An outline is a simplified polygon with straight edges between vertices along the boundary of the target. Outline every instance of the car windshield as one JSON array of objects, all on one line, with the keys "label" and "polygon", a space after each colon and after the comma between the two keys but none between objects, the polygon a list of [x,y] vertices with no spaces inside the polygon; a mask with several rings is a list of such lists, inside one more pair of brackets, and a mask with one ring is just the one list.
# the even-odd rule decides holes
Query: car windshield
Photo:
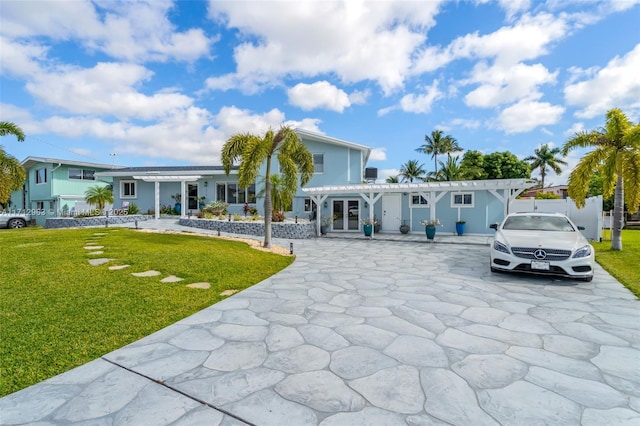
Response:
[{"label": "car windshield", "polygon": [[549,231],[570,232],[575,230],[569,221],[563,217],[549,216],[530,215],[526,216],[512,216],[507,218],[502,228],[504,230],[524,230]]}]

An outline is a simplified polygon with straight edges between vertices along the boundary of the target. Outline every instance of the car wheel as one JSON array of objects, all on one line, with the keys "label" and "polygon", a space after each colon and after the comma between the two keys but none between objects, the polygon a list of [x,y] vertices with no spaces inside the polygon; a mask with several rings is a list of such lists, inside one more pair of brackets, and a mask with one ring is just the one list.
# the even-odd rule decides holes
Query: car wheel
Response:
[{"label": "car wheel", "polygon": [[8,221],[7,227],[13,229],[22,228],[26,226],[26,222],[24,220],[16,218],[15,218]]}]

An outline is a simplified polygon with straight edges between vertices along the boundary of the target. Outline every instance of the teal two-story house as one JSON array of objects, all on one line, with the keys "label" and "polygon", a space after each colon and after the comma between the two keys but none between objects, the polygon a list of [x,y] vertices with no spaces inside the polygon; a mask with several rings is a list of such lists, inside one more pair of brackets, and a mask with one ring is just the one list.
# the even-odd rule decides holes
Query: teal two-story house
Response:
[{"label": "teal two-story house", "polygon": [[[424,232],[422,221],[438,219],[442,225],[442,232],[455,232],[456,221],[466,221],[467,233],[490,234],[489,224],[502,220],[509,209],[509,204],[524,190],[535,183],[526,179],[409,183],[376,183],[377,169],[366,167],[372,149],[363,145],[296,128],[297,135],[313,156],[315,173],[305,188],[299,187],[287,216],[315,220],[320,233],[320,224],[327,224],[330,231],[347,232],[360,232],[362,219],[373,219],[379,224],[382,232],[400,232],[400,224],[408,225],[410,232]],[[206,166],[134,167],[98,172],[97,177],[113,178],[114,208],[122,208],[134,202],[141,212],[153,211],[158,219],[163,206],[171,208],[179,198],[181,217],[196,215],[203,204],[213,201],[228,202],[230,213],[241,213],[245,203],[257,208],[260,214],[264,214],[262,194],[263,183],[261,179],[246,188],[239,188],[237,169],[232,169],[229,175],[225,174],[221,165]],[[273,158],[272,173],[279,173],[278,162]]]},{"label": "teal two-story house", "polygon": [[22,189],[12,193],[10,209],[23,210],[30,214],[38,225],[44,225],[47,217],[56,217],[70,215],[88,210],[92,207],[85,202],[85,192],[90,187],[98,185],[103,186],[112,184],[112,178],[108,176],[98,176],[98,173],[113,170],[116,166],[105,164],[38,157],[31,156],[20,162],[28,175]]}]

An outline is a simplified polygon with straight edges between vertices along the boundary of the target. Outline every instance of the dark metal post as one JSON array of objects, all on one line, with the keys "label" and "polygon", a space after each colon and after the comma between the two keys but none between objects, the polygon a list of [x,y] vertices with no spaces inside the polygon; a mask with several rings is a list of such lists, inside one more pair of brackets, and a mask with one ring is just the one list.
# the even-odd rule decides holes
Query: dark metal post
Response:
[{"label": "dark metal post", "polygon": [[290,246],[290,254],[293,254],[294,253],[293,244],[291,241]]}]

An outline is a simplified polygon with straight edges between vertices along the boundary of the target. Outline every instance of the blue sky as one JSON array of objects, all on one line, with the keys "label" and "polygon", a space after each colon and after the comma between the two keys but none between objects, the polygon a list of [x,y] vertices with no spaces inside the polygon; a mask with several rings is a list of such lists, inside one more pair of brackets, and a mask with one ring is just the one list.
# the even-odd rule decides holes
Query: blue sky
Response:
[{"label": "blue sky", "polygon": [[[220,149],[229,136],[238,132],[264,133],[267,128],[288,124],[374,148],[368,166],[378,168],[381,178],[396,174],[403,163],[416,158],[432,171],[433,159],[414,151],[435,128],[455,137],[462,149],[489,152],[508,150],[523,159],[544,143],[561,146],[573,132],[602,127],[606,110],[619,106],[636,123],[640,118],[640,6],[639,0],[586,1],[582,0],[418,1],[177,1],[122,2],[108,1],[56,1],[2,0],[0,7],[0,120],[18,123],[28,135],[24,144],[7,137],[0,141],[8,153],[21,160],[30,155],[129,166],[219,164]],[[574,152],[563,174],[547,176],[548,184],[562,184],[582,153]]]}]

